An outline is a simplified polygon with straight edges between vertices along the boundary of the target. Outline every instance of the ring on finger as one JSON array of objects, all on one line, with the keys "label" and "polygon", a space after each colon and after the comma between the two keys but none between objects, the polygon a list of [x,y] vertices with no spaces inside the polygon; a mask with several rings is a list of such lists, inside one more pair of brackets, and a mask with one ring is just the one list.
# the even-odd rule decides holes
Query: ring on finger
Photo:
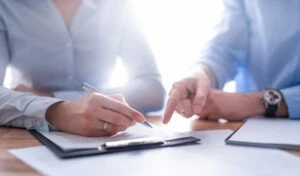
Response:
[{"label": "ring on finger", "polygon": [[107,130],[108,126],[108,124],[109,123],[105,122],[103,124],[103,130]]}]

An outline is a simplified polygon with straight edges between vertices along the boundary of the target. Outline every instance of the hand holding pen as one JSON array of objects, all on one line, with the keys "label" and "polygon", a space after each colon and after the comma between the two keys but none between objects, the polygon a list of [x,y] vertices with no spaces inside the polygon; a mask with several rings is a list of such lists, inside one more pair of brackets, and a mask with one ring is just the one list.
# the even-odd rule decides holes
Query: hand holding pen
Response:
[{"label": "hand holding pen", "polygon": [[[99,91],[95,88],[87,83],[83,83],[82,85],[82,89],[90,93],[100,93],[100,91]],[[124,97],[125,96],[119,95],[112,95],[111,98],[118,100],[125,103],[127,105],[128,105]],[[153,127],[150,123],[145,120],[141,123],[144,125],[148,127],[153,128]]]},{"label": "hand holding pen", "polygon": [[122,95],[118,95],[108,96],[100,93],[90,86],[87,90],[86,86],[82,87],[91,93],[87,96],[82,98],[74,101],[65,101],[53,104],[48,109],[46,114],[46,118],[48,122],[58,130],[65,131],[73,134],[77,134],[85,136],[109,136],[125,130],[129,127],[136,122],[144,123],[145,117],[141,113],[127,105],[126,101]]}]

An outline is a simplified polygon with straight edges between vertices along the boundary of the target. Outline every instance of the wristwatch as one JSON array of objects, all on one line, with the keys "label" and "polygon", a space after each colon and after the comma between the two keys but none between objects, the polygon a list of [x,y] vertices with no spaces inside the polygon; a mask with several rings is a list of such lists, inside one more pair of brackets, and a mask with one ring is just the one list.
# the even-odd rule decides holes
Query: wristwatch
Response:
[{"label": "wristwatch", "polygon": [[282,101],[283,97],[282,93],[279,90],[275,89],[268,88],[263,91],[261,96],[261,100],[265,107],[265,114],[263,114],[267,117],[275,117],[275,114],[278,109],[279,109],[281,101]]}]

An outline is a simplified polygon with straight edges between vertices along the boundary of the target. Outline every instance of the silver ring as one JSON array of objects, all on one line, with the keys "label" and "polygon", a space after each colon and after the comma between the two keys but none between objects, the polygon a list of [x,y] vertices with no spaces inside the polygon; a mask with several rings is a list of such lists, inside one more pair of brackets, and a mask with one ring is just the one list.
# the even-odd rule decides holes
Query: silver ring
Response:
[{"label": "silver ring", "polygon": [[106,122],[104,122],[103,126],[103,130],[107,130],[108,126],[108,123]]}]

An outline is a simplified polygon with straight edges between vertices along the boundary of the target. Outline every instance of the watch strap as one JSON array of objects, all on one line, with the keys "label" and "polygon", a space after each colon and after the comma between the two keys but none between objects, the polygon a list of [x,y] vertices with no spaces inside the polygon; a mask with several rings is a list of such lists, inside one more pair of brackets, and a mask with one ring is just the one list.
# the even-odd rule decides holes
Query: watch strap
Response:
[{"label": "watch strap", "polygon": [[265,110],[265,114],[264,115],[269,118],[275,117],[275,114],[278,108],[278,106],[276,105],[268,105],[268,106]]}]

